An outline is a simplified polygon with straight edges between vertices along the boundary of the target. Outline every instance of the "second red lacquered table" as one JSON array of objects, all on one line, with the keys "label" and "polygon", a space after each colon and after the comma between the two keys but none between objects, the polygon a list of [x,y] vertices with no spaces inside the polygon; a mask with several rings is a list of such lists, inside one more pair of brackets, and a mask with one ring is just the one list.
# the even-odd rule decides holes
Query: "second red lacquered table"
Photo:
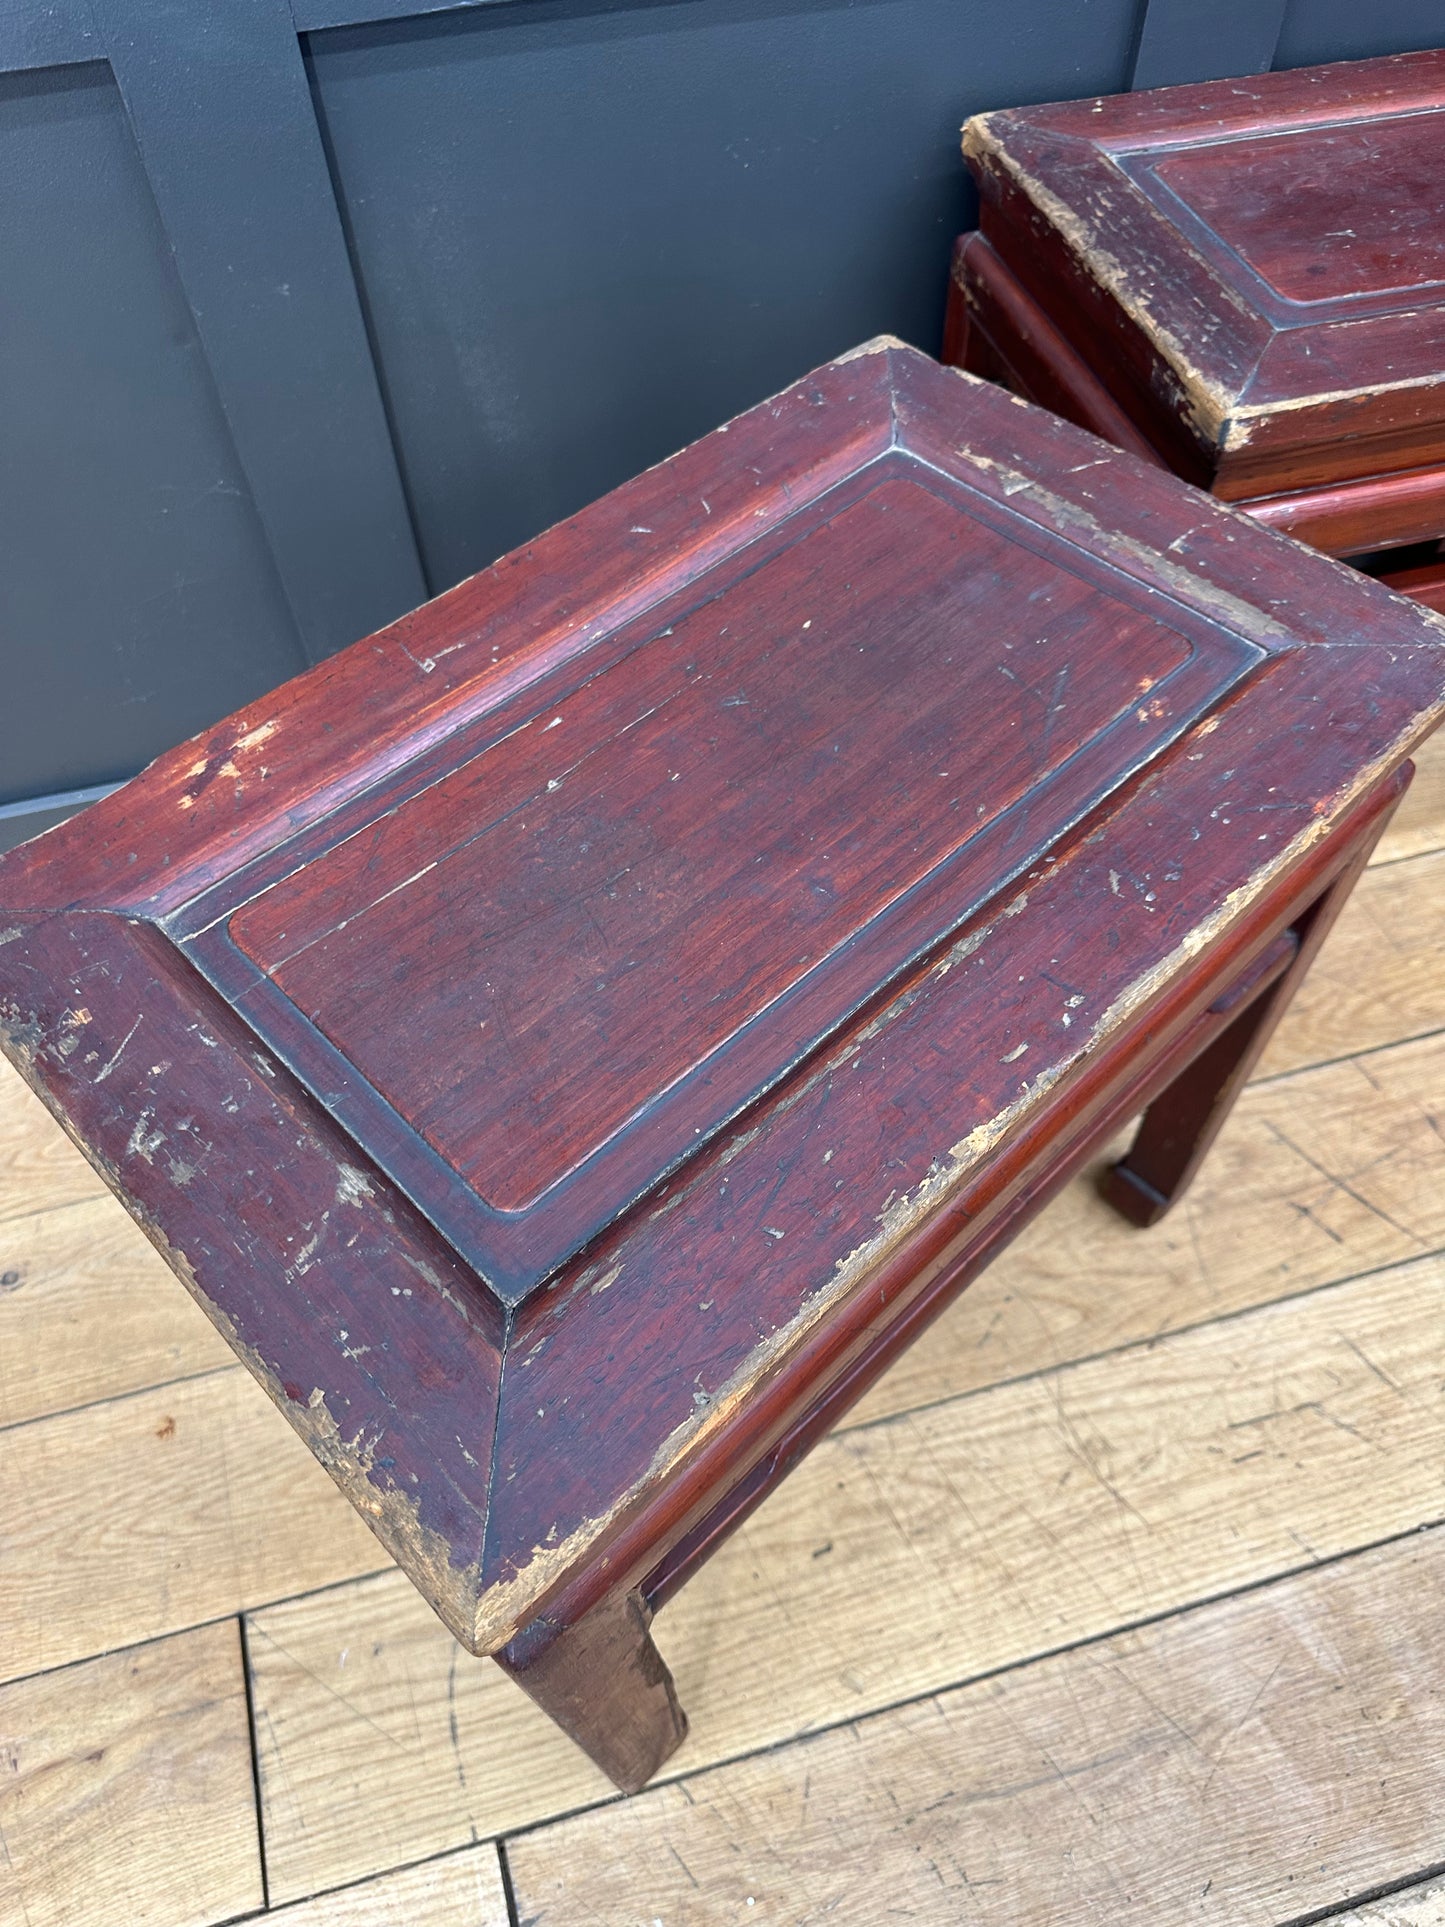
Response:
[{"label": "second red lacquered table", "polygon": [[1184,1185],[1345,894],[1445,699],[1445,624],[1039,411],[884,340],[816,373],[472,580],[179,749],[82,817],[0,861],[0,1011],[7,1048],[460,1641],[497,1659],[625,1787],[645,1780],[684,1726],[649,1615],[966,1279],[1128,1118],[1150,1107],[1109,1192],[1128,1217],[1150,1222]]},{"label": "second red lacquered table", "polygon": [[1346,556],[1438,610],[1445,606],[1445,50],[995,112],[969,121],[963,151],[980,189],[982,232],[960,238],[950,284],[945,359],[992,377],[1333,555]]}]

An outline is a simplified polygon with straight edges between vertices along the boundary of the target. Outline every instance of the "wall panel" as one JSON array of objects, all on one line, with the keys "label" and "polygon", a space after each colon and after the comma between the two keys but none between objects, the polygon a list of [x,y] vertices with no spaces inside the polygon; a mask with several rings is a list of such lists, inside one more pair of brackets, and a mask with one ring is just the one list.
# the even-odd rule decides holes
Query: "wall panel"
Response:
[{"label": "wall panel", "polygon": [[1353,0],[1288,0],[1275,59],[1276,68],[1289,68],[1345,59],[1366,58],[1445,45],[1445,0],[1374,0],[1366,7]]},{"label": "wall panel", "polygon": [[874,0],[763,5],[751,0],[667,0],[623,8],[528,0],[522,4],[310,36],[310,65],[429,576],[440,589],[843,348],[884,329],[937,350],[949,243],[971,212],[957,129],[973,108],[1123,86],[1136,0],[1058,6],[1053,0]]},{"label": "wall panel", "polygon": [[970,111],[1141,84],[1399,50],[1445,40],[1445,0],[1072,0],[225,0],[0,0],[0,848],[42,827],[170,744],[473,569],[841,349],[883,329],[936,349],[950,242],[974,214],[957,133]]},{"label": "wall panel", "polygon": [[97,783],[130,773],[158,751],[301,667],[296,634],[260,531],[109,67],[97,64],[0,75],[0,257],[5,263],[0,328],[0,628],[4,695],[0,708],[0,802]]}]

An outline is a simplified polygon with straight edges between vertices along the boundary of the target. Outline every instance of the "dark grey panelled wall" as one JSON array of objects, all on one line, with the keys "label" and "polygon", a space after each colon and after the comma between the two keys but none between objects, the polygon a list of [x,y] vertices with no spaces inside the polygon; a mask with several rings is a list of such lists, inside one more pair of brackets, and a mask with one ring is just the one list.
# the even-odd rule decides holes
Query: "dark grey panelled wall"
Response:
[{"label": "dark grey panelled wall", "polygon": [[601,6],[569,0],[528,0],[430,20],[312,35],[308,57],[429,580],[441,587],[841,349],[885,328],[936,347],[949,238],[965,214],[957,135],[961,109],[980,100],[1117,87],[1123,80],[1137,0],[1058,6],[1027,0],[705,0]]},{"label": "dark grey panelled wall", "polygon": [[0,0],[0,688],[0,846],[37,830],[167,746],[457,578],[836,351],[883,328],[936,348],[949,241],[972,214],[956,129],[975,109],[1435,44],[1443,34],[1436,0],[1052,0],[127,0]]}]

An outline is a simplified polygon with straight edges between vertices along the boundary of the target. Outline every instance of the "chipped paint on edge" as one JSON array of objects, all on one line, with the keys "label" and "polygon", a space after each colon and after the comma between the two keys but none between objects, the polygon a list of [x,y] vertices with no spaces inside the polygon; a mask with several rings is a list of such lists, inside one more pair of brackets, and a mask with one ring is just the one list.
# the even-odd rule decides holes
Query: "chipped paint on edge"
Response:
[{"label": "chipped paint on edge", "polygon": [[897,336],[883,332],[832,358],[830,366],[842,365],[868,356],[896,351],[916,352]]},{"label": "chipped paint on edge", "polygon": [[235,1354],[298,1434],[454,1636],[466,1646],[473,1628],[476,1566],[458,1567],[449,1540],[421,1523],[417,1498],[397,1485],[380,1486],[369,1477],[370,1455],[359,1457],[316,1391],[304,1402],[291,1399],[269,1363],[242,1337],[228,1313],[204,1289],[188,1256],[172,1243],[130,1192],[118,1168],[80,1133],[64,1109],[55,1102],[34,1061],[45,1042],[42,1026],[16,1017],[0,1026],[0,1045],[26,1083],[143,1232]]},{"label": "chipped paint on edge", "polygon": [[640,1477],[606,1510],[575,1528],[563,1541],[534,1546],[532,1559],[480,1595],[473,1627],[463,1641],[474,1653],[496,1652],[537,1615],[549,1592],[563,1582],[650,1486],[673,1475],[725,1425],[762,1379],[791,1353],[911,1235],[1060,1078],[1091,1053],[1233,923],[1324,835],[1363,794],[1401,761],[1436,718],[1434,710],[1424,710],[1390,750],[1359,772],[1353,782],[1261,869],[1233,891],[1162,960],[1123,991],[1065,1059],[1041,1071],[1005,1109],[958,1141],[913,1190],[895,1199],[879,1217],[879,1231],[838,1260],[831,1277],[787,1323],[769,1335],[704,1407],[696,1408],[669,1433]]},{"label": "chipped paint on edge", "polygon": [[[1247,403],[1195,365],[1176,333],[1160,320],[1145,290],[1135,286],[1127,266],[1103,244],[1091,222],[1026,169],[994,134],[991,115],[977,114],[963,128],[963,153],[968,160],[1004,167],[1022,193],[1045,215],[1078,261],[1157,348],[1179,384],[1191,420],[1199,432],[1222,453],[1233,453],[1248,445],[1257,427],[1279,415],[1395,393],[1438,387],[1438,372],[1283,397],[1267,402]],[[1180,230],[1176,240],[1207,270],[1222,296],[1248,321],[1259,317],[1237,291],[1218,278]]]},{"label": "chipped paint on edge", "polygon": [[[1237,412],[1236,399],[1226,387],[1197,366],[1175,332],[1160,320],[1147,294],[1135,287],[1127,266],[1103,244],[1089,221],[1024,168],[994,136],[988,115],[969,120],[964,129],[963,149],[966,159],[1004,167],[1022,193],[1046,217],[1090,274],[1158,349],[1179,385],[1189,419],[1204,440],[1221,447],[1228,423]],[[1254,317],[1235,292],[1219,282],[1221,293],[1247,318]],[[1121,172],[1120,183],[1133,187]]]}]

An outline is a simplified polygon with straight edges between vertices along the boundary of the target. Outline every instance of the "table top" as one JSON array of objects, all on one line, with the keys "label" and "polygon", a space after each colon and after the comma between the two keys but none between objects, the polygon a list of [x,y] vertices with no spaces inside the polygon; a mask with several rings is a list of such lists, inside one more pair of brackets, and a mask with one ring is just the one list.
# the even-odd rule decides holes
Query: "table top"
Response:
[{"label": "table top", "polygon": [[1086,1070],[1208,946],[1222,944],[1445,708],[1445,623],[1032,407],[882,339],[819,371],[442,597],[184,745],[83,816],[0,859],[0,1018],[7,1048],[460,1638],[493,1650],[582,1568],[609,1560],[664,1486],[705,1482],[745,1447],[758,1390],[794,1367],[886,1268],[922,1264],[964,1223],[1007,1146],[1048,1121]]},{"label": "table top", "polygon": [[1234,498],[1445,462],[1445,52],[1430,52],[980,115],[965,129],[965,154],[981,185],[984,232],[1057,323],[1082,334],[1100,372],[1174,439],[1182,471]]}]

